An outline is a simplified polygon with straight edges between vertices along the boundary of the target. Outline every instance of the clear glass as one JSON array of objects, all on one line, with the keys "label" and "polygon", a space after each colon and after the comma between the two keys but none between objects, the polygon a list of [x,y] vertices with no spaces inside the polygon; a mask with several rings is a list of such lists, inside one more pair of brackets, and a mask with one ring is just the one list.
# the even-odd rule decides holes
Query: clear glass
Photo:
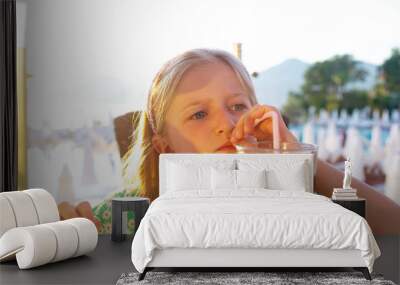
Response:
[{"label": "clear glass", "polygon": [[297,142],[281,142],[279,149],[273,149],[273,141],[254,141],[246,140],[236,144],[235,146],[238,153],[257,153],[280,154],[313,154],[314,173],[315,175],[317,164],[317,160],[318,146],[313,144],[309,144]]},{"label": "clear glass", "polygon": [[281,142],[279,149],[273,149],[273,141],[244,141],[235,145],[236,149],[239,153],[308,153],[317,154],[318,146],[313,144],[309,144],[297,142]]}]

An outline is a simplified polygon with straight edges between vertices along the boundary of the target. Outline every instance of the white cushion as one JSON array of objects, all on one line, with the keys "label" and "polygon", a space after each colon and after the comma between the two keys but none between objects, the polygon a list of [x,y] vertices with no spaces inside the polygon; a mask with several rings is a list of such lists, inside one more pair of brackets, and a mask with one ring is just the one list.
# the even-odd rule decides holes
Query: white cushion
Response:
[{"label": "white cushion", "polygon": [[265,169],[260,169],[262,170],[236,170],[236,175],[237,187],[238,189],[243,188],[267,188],[267,177],[266,175],[267,173]]},{"label": "white cushion", "polygon": [[231,191],[234,190],[238,190],[242,188],[266,188],[267,184],[266,169],[258,170],[230,170],[218,169],[212,168],[211,172],[212,182],[212,190],[227,190]]},{"label": "white cushion", "polygon": [[267,173],[268,189],[278,190],[303,191],[306,191],[307,187],[307,178],[305,164],[303,163],[299,163],[297,164],[293,164],[291,170],[284,171],[277,169],[269,170]]},{"label": "white cushion", "polygon": [[220,169],[235,169],[235,161],[217,161],[214,163],[209,163],[201,162],[193,163],[192,161],[184,160],[176,160],[174,161],[169,161],[167,165],[167,171],[166,184],[167,191],[177,191],[194,190],[192,189],[201,190],[208,190],[212,189],[211,176],[211,168]]},{"label": "white cushion", "polygon": [[6,192],[0,193],[0,195],[7,199],[10,204],[14,214],[17,227],[24,226],[29,226],[38,224],[39,222],[38,216],[33,202],[29,195],[21,191],[14,191],[10,192]]},{"label": "white cushion", "polygon": [[30,190],[5,192],[0,193],[0,206],[1,217],[4,217],[0,223],[0,236],[10,229],[14,227],[29,226],[44,223],[59,221],[59,214],[56,202],[49,192],[43,189],[28,189]]},{"label": "white cushion", "polygon": [[[171,163],[177,163],[187,167],[214,167],[220,169],[258,170],[264,169],[268,171],[273,170],[277,170],[278,174],[286,173],[284,179],[296,180],[296,175],[292,174],[293,167],[300,163],[304,163],[306,175],[298,183],[292,183],[296,186],[294,190],[305,190],[309,192],[313,192],[313,154],[269,154],[265,153],[237,154],[217,154],[213,153],[209,154],[179,153],[167,153],[165,154],[160,154],[159,161],[159,190],[160,196],[169,191],[168,188],[171,181],[169,172]],[[292,185],[280,185],[280,183],[274,183],[274,179],[282,179],[272,173],[266,177],[272,176],[272,181],[271,186],[278,187],[293,188]],[[197,190],[200,188],[196,186],[195,188],[190,190]],[[204,189],[198,192],[205,192]],[[208,191],[214,191],[209,188]]]},{"label": "white cushion", "polygon": [[70,219],[63,221],[69,224],[74,227],[78,235],[78,246],[75,253],[73,257],[79,256],[87,253],[95,249],[98,239],[98,233],[95,224],[91,220],[84,218],[73,218],[75,219]]},{"label": "white cushion", "polygon": [[274,190],[303,191],[307,191],[307,189],[311,189],[309,179],[310,175],[309,172],[310,170],[306,161],[301,161],[291,160],[290,157],[285,157],[283,154],[282,158],[273,161],[269,160],[257,159],[253,160],[247,159],[240,159],[237,161],[239,170],[261,170],[265,169],[267,172],[267,188]]},{"label": "white cushion", "polygon": [[225,189],[226,190],[236,190],[236,170],[226,169],[220,169],[212,168],[211,171],[211,179],[212,183],[211,188],[213,190]]},{"label": "white cushion", "polygon": [[84,218],[75,218],[73,219],[46,224],[24,227],[18,227],[7,231],[0,239],[0,261],[7,260],[16,256],[17,262],[20,269],[27,269],[42,265],[50,262],[54,262],[88,253],[96,247],[98,239],[97,230],[93,222]]},{"label": "white cushion", "polygon": [[14,228],[6,232],[0,239],[0,261],[12,259],[16,258],[18,265],[20,269],[26,269],[42,265],[51,262],[55,255],[57,250],[57,240],[52,230],[42,225],[37,225],[33,226],[21,227]]},{"label": "white cushion", "polygon": [[1,195],[3,193],[0,193],[0,237],[6,232],[11,229],[16,227],[16,220],[10,203],[8,199]]},{"label": "white cushion", "polygon": [[54,262],[66,259],[74,256],[77,250],[78,246],[79,239],[78,234],[76,230],[72,228],[70,224],[65,222],[57,222],[51,223],[43,224],[43,226],[49,228],[55,236],[57,241],[58,246],[57,247],[55,256],[53,257],[51,261]]},{"label": "white cushion", "polygon": [[29,189],[31,190],[6,192],[0,193],[0,261],[11,260],[16,258],[20,269],[30,268],[42,265],[50,262],[54,262],[88,253],[96,247],[98,236],[97,230],[93,222],[84,218],[77,218],[63,221],[59,221],[59,215],[57,206],[53,197],[45,189]]},{"label": "white cushion", "polygon": [[25,194],[28,194],[32,200],[39,220],[39,224],[48,223],[59,221],[59,215],[58,208],[56,202],[53,197],[50,193],[43,189],[37,188],[39,189],[28,189],[21,192]]},{"label": "white cushion", "polygon": [[205,189],[210,188],[210,167],[186,167],[180,164],[170,163],[168,171],[169,173],[167,180],[167,185],[168,191],[181,191],[193,189]]}]

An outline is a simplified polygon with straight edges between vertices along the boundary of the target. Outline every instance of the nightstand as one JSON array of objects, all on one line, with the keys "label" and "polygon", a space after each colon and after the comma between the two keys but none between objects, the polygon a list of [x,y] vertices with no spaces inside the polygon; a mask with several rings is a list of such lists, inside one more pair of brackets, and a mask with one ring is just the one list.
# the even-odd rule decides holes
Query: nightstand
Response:
[{"label": "nightstand", "polygon": [[357,198],[359,199],[349,200],[334,200],[332,199],[333,202],[342,206],[343,207],[356,213],[364,218],[365,218],[366,208],[366,199],[362,198]]},{"label": "nightstand", "polygon": [[128,225],[123,225],[123,216],[124,212],[128,211],[132,211],[134,213],[135,221],[135,229],[133,235],[135,234],[137,229],[149,206],[150,202],[149,198],[137,197],[123,197],[119,198],[112,198],[112,232],[111,237],[112,241],[122,241],[126,239],[127,235],[123,232],[124,226]]}]

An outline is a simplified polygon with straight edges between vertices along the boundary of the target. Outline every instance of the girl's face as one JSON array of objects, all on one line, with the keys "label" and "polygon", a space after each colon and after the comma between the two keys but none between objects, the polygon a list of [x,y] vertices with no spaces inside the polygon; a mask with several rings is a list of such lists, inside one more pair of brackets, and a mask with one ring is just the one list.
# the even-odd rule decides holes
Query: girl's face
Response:
[{"label": "girl's face", "polygon": [[165,127],[165,135],[161,138],[164,142],[164,146],[161,152],[181,152],[198,153],[196,152],[212,153],[216,152],[227,153],[236,151],[234,147],[230,142],[231,133],[239,119],[252,105],[249,95],[241,85],[234,72],[229,66],[221,62],[200,65],[189,70],[182,78],[177,88],[176,93],[166,114]]}]

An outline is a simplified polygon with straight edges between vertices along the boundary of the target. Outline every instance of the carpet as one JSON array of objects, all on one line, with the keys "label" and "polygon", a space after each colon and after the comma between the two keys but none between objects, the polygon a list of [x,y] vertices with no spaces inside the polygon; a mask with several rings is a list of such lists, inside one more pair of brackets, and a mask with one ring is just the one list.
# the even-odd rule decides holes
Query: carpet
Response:
[{"label": "carpet", "polygon": [[330,285],[337,284],[373,284],[396,285],[392,281],[386,280],[381,275],[373,274],[370,276],[374,279],[371,281],[366,280],[361,272],[161,272],[151,271],[146,274],[145,280],[138,281],[139,273],[126,273],[121,275],[116,284],[118,285],[149,284],[155,284],[159,285],[168,284],[176,285],[191,284],[220,284],[224,285],[239,284],[283,284],[287,285],[298,284],[326,284]]}]

